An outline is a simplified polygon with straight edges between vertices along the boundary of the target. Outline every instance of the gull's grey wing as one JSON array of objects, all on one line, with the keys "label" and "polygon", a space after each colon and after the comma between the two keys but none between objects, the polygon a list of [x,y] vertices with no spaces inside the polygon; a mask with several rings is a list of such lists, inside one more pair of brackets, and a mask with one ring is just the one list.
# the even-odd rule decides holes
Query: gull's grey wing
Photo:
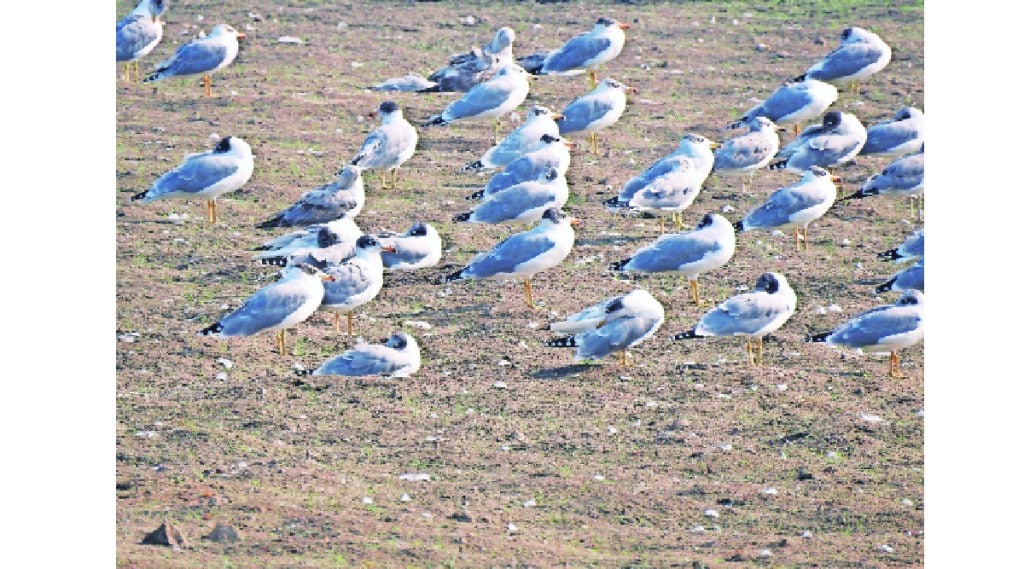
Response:
[{"label": "gull's grey wing", "polygon": [[536,180],[540,174],[549,168],[556,166],[556,159],[550,156],[538,155],[532,153],[517,158],[507,165],[504,170],[494,175],[488,182],[484,188],[484,195],[491,195],[517,184],[527,181]]},{"label": "gull's grey wing", "polygon": [[747,112],[744,117],[764,116],[773,121],[790,114],[812,103],[813,99],[807,89],[794,86],[785,86],[776,90],[771,96],[760,105]]},{"label": "gull's grey wing", "polygon": [[337,278],[334,282],[328,281],[324,282],[325,293],[322,304],[327,305],[343,304],[351,297],[363,292],[372,286],[373,280],[366,267],[362,263],[350,262],[327,268],[325,272]]},{"label": "gull's grey wing", "polygon": [[886,152],[921,136],[919,126],[913,121],[898,121],[875,125],[867,129],[867,141],[859,153],[865,155]]},{"label": "gull's grey wing", "polygon": [[197,193],[236,173],[239,168],[238,162],[231,157],[219,154],[207,153],[190,157],[184,164],[166,173],[156,180],[152,188],[145,196],[143,203],[171,193]]},{"label": "gull's grey wing", "polygon": [[780,314],[786,311],[784,304],[762,292],[757,292],[733,296],[708,313],[701,319],[697,327],[697,335],[705,335],[724,336],[741,334],[746,335],[754,334],[762,329]]},{"label": "gull's grey wing", "polygon": [[683,266],[693,264],[722,249],[721,244],[713,240],[705,239],[688,234],[676,234],[660,238],[652,244],[639,250],[631,259],[629,265],[635,270],[646,272],[655,272],[674,271]]},{"label": "gull's grey wing", "polygon": [[461,98],[448,105],[442,115],[451,120],[478,115],[498,107],[506,101],[511,93],[510,81],[481,83],[473,87]]},{"label": "gull's grey wing", "polygon": [[175,75],[185,75],[202,73],[214,69],[224,61],[228,49],[223,45],[199,41],[186,44],[178,48],[173,56],[158,65],[157,72],[163,72],[164,76]]},{"label": "gull's grey wing", "polygon": [[473,211],[478,221],[495,224],[516,218],[526,211],[546,206],[555,202],[555,196],[552,192],[537,188],[532,188],[520,186],[519,189],[499,192],[476,207]]},{"label": "gull's grey wing", "polygon": [[880,47],[864,42],[858,42],[841,46],[829,54],[816,65],[817,69],[808,72],[806,77],[825,81],[850,76],[859,71],[866,66],[879,60],[885,54]]},{"label": "gull's grey wing", "polygon": [[878,307],[881,309],[870,311],[859,316],[832,332],[828,339],[829,343],[834,343],[854,347],[878,345],[884,338],[914,331],[921,325],[921,319],[919,315],[906,313],[907,311],[893,309],[893,307]]},{"label": "gull's grey wing", "polygon": [[772,149],[765,137],[757,133],[751,133],[729,140],[715,152],[714,170],[742,168],[754,165],[766,159],[770,154]]},{"label": "gull's grey wing", "polygon": [[280,323],[309,300],[306,296],[288,292],[288,290],[275,285],[270,285],[258,291],[241,306],[223,318],[219,322],[223,327],[220,333],[224,336],[248,336]]},{"label": "gull's grey wing", "polygon": [[578,359],[598,359],[627,348],[651,333],[660,322],[658,319],[633,316],[619,318],[609,321],[602,327],[586,331],[576,337],[578,345],[577,355]]},{"label": "gull's grey wing", "polygon": [[608,48],[612,44],[608,38],[593,38],[587,33],[583,33],[569,40],[564,46],[548,56],[543,64],[543,72],[566,72],[579,69],[594,56]]},{"label": "gull's grey wing", "polygon": [[484,278],[503,273],[513,272],[517,266],[542,254],[556,246],[554,242],[545,236],[528,233],[520,233],[508,237],[490,250],[478,256],[471,261],[466,276],[478,278]]},{"label": "gull's grey wing", "polygon": [[116,33],[116,61],[129,61],[146,46],[160,38],[157,27],[150,25],[151,16],[140,14],[133,14],[126,17],[117,24]]},{"label": "gull's grey wing", "polygon": [[607,114],[613,107],[610,99],[591,97],[585,97],[572,102],[563,112],[564,117],[556,121],[562,136],[584,130],[593,122]]},{"label": "gull's grey wing", "polygon": [[404,366],[395,359],[396,354],[394,350],[385,346],[377,345],[363,344],[347,351],[340,355],[325,362],[321,367],[316,370],[315,375],[335,375],[358,376],[389,374],[394,372]]},{"label": "gull's grey wing", "polygon": [[792,215],[803,210],[820,204],[821,200],[816,196],[801,192],[793,191],[788,187],[774,191],[765,203],[751,211],[743,220],[744,225],[759,228],[769,228],[779,226],[789,222]]}]

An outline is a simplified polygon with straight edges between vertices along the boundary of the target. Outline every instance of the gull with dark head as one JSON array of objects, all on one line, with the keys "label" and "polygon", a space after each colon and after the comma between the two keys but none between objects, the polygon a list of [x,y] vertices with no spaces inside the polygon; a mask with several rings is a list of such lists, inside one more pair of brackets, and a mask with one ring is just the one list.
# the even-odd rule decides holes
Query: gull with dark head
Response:
[{"label": "gull with dark head", "polygon": [[571,157],[570,150],[577,143],[570,142],[556,135],[545,134],[540,137],[540,148],[523,155],[507,164],[502,171],[492,176],[483,189],[473,193],[466,199],[482,199],[524,182],[539,181],[546,178],[549,169],[554,168],[560,176],[564,177],[568,169]]},{"label": "gull with dark head", "polygon": [[418,135],[415,127],[404,118],[402,111],[394,101],[385,101],[380,104],[377,110],[369,114],[370,118],[380,115],[381,125],[367,136],[356,156],[349,163],[370,170],[381,170],[382,187],[387,190],[387,172],[391,171],[394,178],[394,185],[397,186],[397,169],[412,157],[416,150]]},{"label": "gull with dark head", "polygon": [[770,166],[771,170],[782,169],[801,173],[814,165],[827,169],[853,160],[861,150],[867,139],[867,131],[854,114],[832,111],[824,115],[821,128],[808,133],[809,129],[779,152],[780,160]]},{"label": "gull with dark head", "polygon": [[704,215],[700,222],[692,231],[665,235],[658,238],[655,242],[636,251],[632,256],[612,264],[611,270],[626,273],[632,272],[647,273],[672,273],[681,274],[688,282],[691,300],[697,305],[701,304],[697,277],[702,273],[717,269],[725,265],[734,255],[736,242],[734,230],[728,220],[719,214],[710,213]]},{"label": "gull with dark head", "polygon": [[875,124],[867,128],[867,139],[864,146],[860,151],[860,155],[874,155],[888,157],[897,157],[920,152],[924,143],[924,113],[915,107],[902,107],[892,119]]},{"label": "gull with dark head", "polygon": [[247,183],[253,172],[254,164],[251,146],[240,138],[231,136],[220,140],[212,150],[202,153],[187,155],[184,162],[176,168],[164,174],[157,179],[149,190],[135,195],[130,199],[144,203],[168,197],[203,198],[207,200],[208,219],[212,223],[216,222],[216,200],[220,195],[235,191]]},{"label": "gull with dark head", "polygon": [[916,290],[907,290],[896,303],[871,309],[856,316],[832,331],[813,335],[808,340],[812,342],[823,342],[830,346],[854,348],[863,353],[889,353],[889,376],[899,378],[903,376],[900,370],[900,362],[897,352],[920,343],[924,340],[923,319],[923,292]]},{"label": "gull with dark head", "polygon": [[563,116],[541,105],[535,105],[526,114],[526,120],[500,142],[486,151],[481,159],[466,165],[459,171],[471,171],[504,167],[514,160],[543,146],[542,135],[559,136],[559,128],[555,120]]},{"label": "gull with dark head", "polygon": [[355,252],[353,256],[337,264],[330,265],[323,271],[334,279],[325,286],[325,292],[320,306],[321,310],[334,313],[335,332],[340,332],[340,314],[346,314],[349,336],[353,336],[353,325],[352,314],[354,310],[376,298],[383,286],[383,263],[381,257],[381,251],[395,252],[393,247],[382,245],[373,235],[363,235],[356,240]]},{"label": "gull with dark head", "polygon": [[[384,268],[390,270],[413,270],[436,265],[442,256],[443,248],[442,240],[435,227],[431,224],[417,221],[404,233],[399,235],[391,232],[380,232],[375,235],[384,247],[381,257]],[[388,251],[386,247],[392,247],[394,251]]]},{"label": "gull with dark head", "polygon": [[568,200],[569,191],[565,177],[559,174],[558,170],[553,167],[547,169],[540,180],[522,182],[504,189],[487,197],[469,212],[457,215],[452,219],[457,222],[463,222],[489,224],[513,223],[520,224],[531,224],[539,220],[545,211],[550,208],[561,209]]},{"label": "gull with dark head", "polygon": [[572,317],[565,323],[555,323],[550,326],[551,330],[576,326],[587,320],[593,324],[576,330],[570,335],[548,341],[544,345],[552,347],[576,348],[575,362],[601,359],[612,354],[618,354],[620,364],[627,365],[627,350],[652,336],[664,322],[664,308],[647,290],[638,289],[626,294],[608,298]]},{"label": "gull with dark head", "polygon": [[[763,337],[776,331],[791,318],[795,311],[797,303],[797,296],[784,276],[780,273],[766,272],[758,278],[754,291],[736,295],[728,299],[703,316],[694,328],[686,332],[673,336],[674,340],[716,336],[742,336],[747,338],[746,347],[748,357],[751,365],[760,362],[763,366]],[[754,345],[756,339],[757,356],[754,355]]]}]

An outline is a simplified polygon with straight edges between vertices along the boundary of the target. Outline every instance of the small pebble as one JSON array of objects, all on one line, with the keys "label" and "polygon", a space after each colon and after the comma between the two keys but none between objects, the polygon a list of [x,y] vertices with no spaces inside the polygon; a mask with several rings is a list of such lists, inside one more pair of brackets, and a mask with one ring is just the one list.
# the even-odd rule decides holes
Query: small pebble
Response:
[{"label": "small pebble", "polygon": [[216,362],[222,365],[227,369],[231,369],[234,365],[232,361],[226,358],[220,358],[216,360]]},{"label": "small pebble", "polygon": [[759,552],[759,557],[763,558],[767,558],[772,556],[772,552],[768,549],[764,549]]},{"label": "small pebble", "polygon": [[894,549],[888,544],[884,544],[878,547],[879,551],[886,553],[893,553]]},{"label": "small pebble", "polygon": [[725,204],[720,210],[724,213],[732,213],[736,211],[735,207],[731,206],[733,205]]},{"label": "small pebble", "polygon": [[362,503],[366,505],[368,505],[373,504],[373,500],[369,497],[363,497],[362,499]]},{"label": "small pebble", "polygon": [[404,473],[399,476],[399,480],[414,481],[431,481],[431,475],[427,473]]},{"label": "small pebble", "polygon": [[536,506],[536,501],[532,498],[523,503],[524,508],[525,507],[531,507]]},{"label": "small pebble", "polygon": [[809,539],[811,538],[813,534],[809,531],[807,531],[805,530],[801,535],[802,538]]},{"label": "small pebble", "polygon": [[498,381],[493,384],[493,388],[500,389],[505,389],[507,388],[507,384],[503,381]]},{"label": "small pebble", "polygon": [[514,532],[518,531],[518,527],[514,524],[510,522],[507,526],[509,532]]},{"label": "small pebble", "polygon": [[713,518],[718,518],[719,514],[716,510],[712,509],[707,509],[703,512],[705,516]]},{"label": "small pebble", "polygon": [[600,474],[596,474],[593,478],[594,480],[601,481],[605,480],[605,478],[604,476]]},{"label": "small pebble", "polygon": [[769,487],[761,490],[761,493],[765,495],[777,495],[778,493],[777,489],[773,487]]},{"label": "small pebble", "polygon": [[277,39],[278,43],[283,43],[300,45],[304,43],[302,39],[294,36],[282,36]]},{"label": "small pebble", "polygon": [[406,493],[405,493],[401,496],[400,501],[403,502],[407,502],[411,501],[411,497]]},{"label": "small pebble", "polygon": [[227,380],[228,376],[226,372],[220,372],[216,374],[215,379],[220,381]]}]

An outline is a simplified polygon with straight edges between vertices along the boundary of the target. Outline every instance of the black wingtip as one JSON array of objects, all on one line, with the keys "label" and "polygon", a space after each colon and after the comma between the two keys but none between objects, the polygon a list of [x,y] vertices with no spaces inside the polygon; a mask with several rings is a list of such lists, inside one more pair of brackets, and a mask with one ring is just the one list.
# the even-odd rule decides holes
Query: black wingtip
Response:
[{"label": "black wingtip", "polygon": [[464,199],[468,200],[475,200],[482,199],[484,196],[484,190],[480,190],[471,194]]},{"label": "black wingtip", "polygon": [[744,230],[744,225],[742,220],[736,222],[732,225],[737,233],[745,231]]},{"label": "black wingtip", "polygon": [[894,261],[903,257],[898,253],[897,249],[892,249],[878,254],[876,256],[884,261]]},{"label": "black wingtip", "polygon": [[421,127],[436,126],[443,126],[449,124],[442,119],[441,115],[436,115],[431,117],[425,122],[421,123]]},{"label": "black wingtip", "polygon": [[284,215],[280,215],[257,225],[257,228],[266,229],[284,227]]},{"label": "black wingtip", "polygon": [[466,172],[479,170],[484,168],[482,161],[478,160],[466,165],[459,170],[459,172]]},{"label": "black wingtip", "polygon": [[468,212],[466,213],[459,214],[453,217],[453,221],[458,222],[468,222],[472,213]]},{"label": "black wingtip", "polygon": [[792,82],[802,82],[806,80],[806,73],[802,74],[795,77],[790,80]]},{"label": "black wingtip", "polygon": [[300,377],[304,377],[312,375],[315,370],[299,369],[295,369],[297,370],[294,370],[296,376]]},{"label": "black wingtip", "polygon": [[416,90],[417,93],[433,93],[442,92],[442,89],[439,83],[434,85],[421,89]]},{"label": "black wingtip", "polygon": [[678,340],[698,338],[699,337],[696,333],[695,329],[691,329],[691,330],[675,335],[670,338],[673,340]]},{"label": "black wingtip", "polygon": [[261,262],[262,265],[267,265],[281,267],[285,267],[287,264],[287,258],[283,256],[263,258],[262,257]]},{"label": "black wingtip", "polygon": [[447,283],[463,279],[463,274],[466,269],[461,269],[456,272],[443,277],[441,280],[442,283]]},{"label": "black wingtip", "polygon": [[769,165],[769,170],[778,170],[786,168],[788,163],[788,159],[784,159],[786,160],[781,160]]},{"label": "black wingtip", "polygon": [[744,122],[741,118],[740,120],[735,121],[727,125],[726,129],[730,130],[737,129],[743,126]]},{"label": "black wingtip", "polygon": [[545,342],[545,346],[550,347],[564,348],[568,348],[577,347],[576,339],[575,336],[570,335],[564,337],[558,338]]},{"label": "black wingtip", "polygon": [[622,271],[625,266],[632,258],[632,257],[615,262],[611,263],[609,266],[611,271]]},{"label": "black wingtip", "polygon": [[891,291],[896,281],[895,276],[893,278],[875,288],[876,293],[881,293]]},{"label": "black wingtip", "polygon": [[147,193],[148,193],[148,190],[146,190],[136,194],[131,197],[131,201],[137,201],[141,200],[145,198]]},{"label": "black wingtip", "polygon": [[219,333],[223,330],[223,326],[219,321],[199,331],[197,335],[207,336]]},{"label": "black wingtip", "polygon": [[825,332],[816,334],[809,335],[805,341],[808,342],[825,342],[832,333],[830,330],[829,332]]},{"label": "black wingtip", "polygon": [[857,199],[863,199],[869,195],[862,190],[858,190],[857,192],[847,195],[847,196],[836,199],[836,203],[841,203],[852,200]]}]

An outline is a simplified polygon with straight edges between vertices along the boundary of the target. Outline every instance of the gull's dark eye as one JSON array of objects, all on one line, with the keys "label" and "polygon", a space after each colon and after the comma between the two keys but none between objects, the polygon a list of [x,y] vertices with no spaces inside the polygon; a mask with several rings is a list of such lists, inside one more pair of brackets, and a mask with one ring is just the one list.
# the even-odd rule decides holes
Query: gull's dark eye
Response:
[{"label": "gull's dark eye", "polygon": [[697,228],[702,228],[710,226],[713,222],[713,218],[711,214],[705,214],[697,226]]},{"label": "gull's dark eye", "polygon": [[230,142],[230,137],[226,137],[220,140],[214,150],[215,153],[222,153],[227,152],[231,149]]},{"label": "gull's dark eye", "polygon": [[606,306],[605,312],[609,314],[619,310],[623,309],[623,305],[621,297],[615,299]]}]

